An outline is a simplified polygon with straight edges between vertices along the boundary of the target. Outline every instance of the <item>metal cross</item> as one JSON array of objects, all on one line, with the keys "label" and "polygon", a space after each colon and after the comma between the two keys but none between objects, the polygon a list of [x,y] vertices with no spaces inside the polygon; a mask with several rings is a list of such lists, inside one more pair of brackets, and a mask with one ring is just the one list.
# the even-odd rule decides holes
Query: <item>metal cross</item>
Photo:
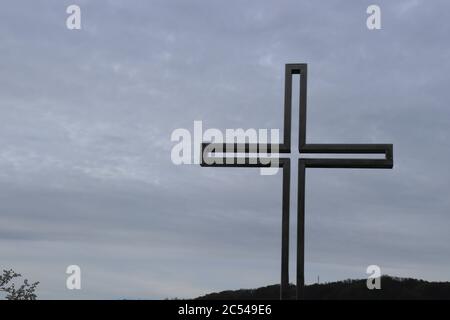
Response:
[{"label": "metal cross", "polygon": [[[285,75],[284,117],[283,144],[221,143],[202,143],[201,167],[271,167],[274,163],[262,158],[238,157],[236,152],[248,154],[253,153],[273,153],[287,154],[291,152],[292,78],[294,74],[300,74],[299,121],[299,143],[298,147],[301,154],[383,154],[385,158],[377,159],[371,158],[367,159],[357,158],[298,158],[297,220],[297,271],[296,278],[297,290],[296,295],[297,299],[304,299],[304,244],[305,200],[305,168],[362,168],[389,169],[393,168],[393,144],[306,144],[306,138],[307,64],[286,64]],[[280,157],[277,162],[277,167],[281,168],[283,177],[282,190],[282,242],[280,299],[288,299],[289,277],[289,220],[290,198],[290,158]],[[209,156],[217,150],[232,151],[232,162],[224,151],[221,157]]]}]

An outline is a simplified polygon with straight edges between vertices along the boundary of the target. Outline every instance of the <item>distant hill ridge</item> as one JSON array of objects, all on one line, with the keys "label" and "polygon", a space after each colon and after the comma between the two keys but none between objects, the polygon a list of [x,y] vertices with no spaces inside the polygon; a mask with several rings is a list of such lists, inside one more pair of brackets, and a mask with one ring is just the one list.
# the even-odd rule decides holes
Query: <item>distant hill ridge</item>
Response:
[{"label": "distant hill ridge", "polygon": [[[450,282],[431,282],[408,278],[403,278],[387,276],[381,276],[381,290],[368,290],[366,284],[366,279],[349,280],[319,284],[307,285],[305,289],[305,299],[314,300],[345,299],[343,300],[354,299],[358,300],[365,299],[427,299],[450,300]],[[231,291],[224,291],[216,293],[212,293],[196,298],[198,300],[249,300],[260,299],[264,300],[273,299],[279,299],[279,285],[272,285],[255,289],[243,289]],[[290,285],[289,290],[289,296],[293,299],[295,296],[295,285]]]}]

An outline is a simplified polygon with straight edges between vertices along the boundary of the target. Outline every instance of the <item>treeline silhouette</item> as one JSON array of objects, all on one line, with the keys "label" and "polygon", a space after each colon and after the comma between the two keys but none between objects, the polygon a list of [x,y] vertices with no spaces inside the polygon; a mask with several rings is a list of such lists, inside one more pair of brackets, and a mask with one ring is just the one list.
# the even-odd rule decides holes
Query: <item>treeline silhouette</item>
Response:
[{"label": "treeline silhouette", "polygon": [[[375,300],[386,299],[390,300],[401,299],[431,299],[446,300],[450,299],[450,282],[431,282],[408,278],[403,278],[387,276],[381,276],[381,290],[368,290],[366,283],[367,279],[352,280],[350,279],[342,281],[319,284],[307,285],[305,288],[305,299],[310,300],[328,300],[332,299],[353,300],[360,300],[364,299]],[[224,291],[216,293],[212,293],[196,298],[199,300],[251,300],[260,299],[264,300],[279,299],[279,285],[272,285],[255,289],[243,289],[232,291]],[[290,285],[289,290],[289,297],[295,299],[295,285]]]}]

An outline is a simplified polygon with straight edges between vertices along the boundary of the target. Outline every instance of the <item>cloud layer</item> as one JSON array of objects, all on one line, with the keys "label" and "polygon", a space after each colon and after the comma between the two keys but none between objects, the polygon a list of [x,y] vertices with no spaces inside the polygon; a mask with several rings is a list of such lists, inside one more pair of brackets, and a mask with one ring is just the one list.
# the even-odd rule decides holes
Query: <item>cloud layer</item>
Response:
[{"label": "cloud layer", "polygon": [[[323,281],[365,276],[365,267],[377,263],[385,274],[449,281],[449,203],[450,117],[449,102],[450,47],[447,40],[450,27],[446,14],[450,8],[446,1],[378,1],[382,11],[382,31],[368,31],[365,21],[368,2],[360,1],[263,1],[99,1],[78,1],[82,11],[82,31],[69,31],[65,26],[67,1],[8,1],[0,12],[0,228],[0,268],[13,267],[31,279],[41,281],[40,298],[144,298],[191,297],[211,291],[267,285],[279,281],[281,224],[281,176],[262,177],[257,170],[201,168],[197,166],[175,166],[170,162],[171,134],[175,128],[192,129],[194,119],[211,128],[282,128],[284,63],[309,63],[308,102],[308,141],[320,143],[394,143],[394,170],[309,170],[307,176],[306,281],[314,282],[318,274]],[[65,287],[65,267],[77,263],[82,269],[82,291],[68,291]]]}]

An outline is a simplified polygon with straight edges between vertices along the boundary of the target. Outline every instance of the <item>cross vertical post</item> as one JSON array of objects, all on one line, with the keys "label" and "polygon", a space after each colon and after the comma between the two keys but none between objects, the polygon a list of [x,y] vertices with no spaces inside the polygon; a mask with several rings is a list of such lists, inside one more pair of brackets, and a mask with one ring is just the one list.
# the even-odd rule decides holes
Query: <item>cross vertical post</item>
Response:
[{"label": "cross vertical post", "polygon": [[297,205],[297,268],[296,273],[297,277],[296,282],[297,286],[296,299],[304,299],[304,258],[305,236],[305,169],[305,164],[303,160],[299,159],[298,164]]},{"label": "cross vertical post", "polygon": [[290,159],[287,159],[285,166],[283,167],[282,196],[282,227],[281,268],[281,277],[280,296],[281,300],[288,299],[289,289],[289,237],[290,219],[289,215],[290,207]]}]

